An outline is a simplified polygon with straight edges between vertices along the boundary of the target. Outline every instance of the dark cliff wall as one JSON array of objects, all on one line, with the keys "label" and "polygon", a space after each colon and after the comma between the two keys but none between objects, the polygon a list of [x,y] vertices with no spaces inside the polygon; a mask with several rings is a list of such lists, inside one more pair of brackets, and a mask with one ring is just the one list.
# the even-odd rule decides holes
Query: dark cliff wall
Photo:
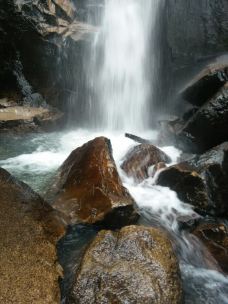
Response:
[{"label": "dark cliff wall", "polygon": [[[78,1],[66,0],[68,1],[57,0],[53,1],[39,0],[32,1],[0,0],[0,97],[13,97],[22,102],[26,96],[28,102],[28,94],[32,95],[29,102],[33,102],[33,96],[37,96],[36,92],[42,95],[48,103],[63,108],[67,101],[69,94],[75,90],[75,79],[77,79],[77,74],[81,68],[81,50],[89,34],[90,30],[83,22],[86,11],[82,1]],[[76,78],[73,77],[76,73]]]},{"label": "dark cliff wall", "polygon": [[[166,39],[163,45],[165,68],[164,76],[166,80],[166,87],[168,93],[166,97],[167,102],[171,107],[175,105],[176,94],[189,79],[203,66],[210,62],[215,58],[227,52],[228,50],[228,0],[166,0],[164,26],[166,29]],[[177,107],[180,107],[179,102]]]}]

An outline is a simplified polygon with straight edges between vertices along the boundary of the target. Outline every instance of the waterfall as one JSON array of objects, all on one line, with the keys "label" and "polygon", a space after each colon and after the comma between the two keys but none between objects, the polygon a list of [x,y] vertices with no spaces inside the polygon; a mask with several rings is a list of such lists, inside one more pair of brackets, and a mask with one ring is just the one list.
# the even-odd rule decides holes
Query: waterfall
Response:
[{"label": "waterfall", "polygon": [[90,93],[88,99],[88,120],[91,127],[114,130],[142,131],[149,128],[151,115],[150,110],[151,99],[154,94],[156,79],[156,51],[155,53],[157,32],[156,28],[157,20],[161,3],[161,0],[106,0],[103,9],[101,26],[94,38],[91,48],[90,60],[87,65],[88,83],[88,90]]}]

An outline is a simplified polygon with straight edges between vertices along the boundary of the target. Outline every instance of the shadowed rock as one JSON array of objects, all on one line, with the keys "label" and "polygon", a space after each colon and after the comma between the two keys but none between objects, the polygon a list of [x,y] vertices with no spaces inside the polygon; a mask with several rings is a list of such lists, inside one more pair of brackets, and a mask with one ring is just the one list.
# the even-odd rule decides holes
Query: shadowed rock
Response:
[{"label": "shadowed rock", "polygon": [[101,231],[88,247],[78,266],[72,289],[67,300],[67,304],[102,304],[113,303],[120,304],[127,303],[148,304],[152,303],[161,304],[173,304],[182,303],[182,291],[178,263],[169,240],[165,234],[159,229],[142,227],[143,226],[129,226],[122,228],[119,232],[105,231]]},{"label": "shadowed rock", "polygon": [[227,140],[228,140],[227,126],[228,124],[228,85],[226,84],[219,92],[200,108],[177,134],[180,147],[186,150],[191,151],[195,153],[202,153],[211,148]]},{"label": "shadowed rock", "polygon": [[210,67],[209,65],[209,67],[205,69],[198,75],[195,78],[184,90],[182,93],[182,97],[187,101],[194,105],[198,106],[202,106],[207,100],[213,97],[228,80],[228,67],[226,66],[214,66]]},{"label": "shadowed rock", "polygon": [[101,223],[110,227],[115,226],[120,226],[134,222],[138,216],[135,211],[133,206],[134,202],[127,189],[123,187],[122,183],[118,174],[116,166],[112,156],[111,143],[106,137],[98,137],[73,151],[60,168],[53,191],[55,197],[53,206],[57,209],[65,213],[71,223]]},{"label": "shadowed rock", "polygon": [[177,192],[179,198],[184,202],[192,204],[199,213],[208,213],[212,215],[227,216],[228,212],[228,207],[227,203],[228,197],[228,143],[223,143],[223,144],[212,149],[206,153],[200,156],[195,156],[191,159],[174,166],[172,166],[162,171],[158,177],[157,184],[168,187]]},{"label": "shadowed rock", "polygon": [[228,229],[226,225],[222,223],[209,222],[205,222],[200,224],[194,229],[192,233],[199,238],[208,249],[212,255],[218,263],[222,270],[227,274],[228,272]]},{"label": "shadowed rock", "polygon": [[65,226],[59,218],[59,214],[46,203],[42,199],[39,195],[32,191],[30,187],[16,179],[3,169],[0,168],[0,227],[1,231],[0,236],[0,272],[1,276],[0,283],[0,303],[16,303],[27,304],[32,303],[36,304],[51,303],[60,303],[60,293],[58,280],[61,275],[61,268],[57,262],[56,245],[57,240],[65,233]]},{"label": "shadowed rock", "polygon": [[139,182],[149,177],[148,171],[149,167],[150,167],[158,163],[164,162],[165,163],[169,163],[172,161],[171,160],[168,155],[167,155],[162,151],[156,147],[150,144],[142,144],[132,148],[127,154],[125,158],[126,160],[122,163],[121,167],[129,177],[133,177],[135,180]]}]

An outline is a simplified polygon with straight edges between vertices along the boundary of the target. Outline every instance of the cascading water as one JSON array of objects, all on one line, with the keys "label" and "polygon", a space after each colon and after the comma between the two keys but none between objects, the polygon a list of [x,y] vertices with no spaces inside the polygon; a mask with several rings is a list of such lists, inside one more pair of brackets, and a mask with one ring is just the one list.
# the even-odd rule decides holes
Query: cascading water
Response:
[{"label": "cascading water", "polygon": [[[156,44],[156,22],[161,4],[163,0],[106,0],[105,2],[101,27],[94,39],[91,50],[91,60],[87,67],[89,92],[91,92],[89,100],[89,116],[92,127],[114,130],[142,131],[149,128],[150,117],[149,108],[154,87],[153,87],[156,68],[156,62],[153,45]],[[152,65],[152,73],[147,69],[148,65]]]}]

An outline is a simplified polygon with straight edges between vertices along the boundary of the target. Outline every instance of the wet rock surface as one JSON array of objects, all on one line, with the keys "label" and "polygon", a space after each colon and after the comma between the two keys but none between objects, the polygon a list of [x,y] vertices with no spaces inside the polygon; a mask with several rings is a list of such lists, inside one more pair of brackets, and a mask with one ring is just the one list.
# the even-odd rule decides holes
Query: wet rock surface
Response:
[{"label": "wet rock surface", "polygon": [[0,271],[1,275],[0,286],[0,303],[20,303],[24,304],[37,303],[51,303],[60,303],[60,291],[58,281],[62,271],[57,261],[56,244],[57,240],[65,233],[65,224],[60,220],[59,213],[54,210],[38,195],[32,191],[30,187],[16,179],[3,169],[0,168],[0,226],[1,230],[0,237]]},{"label": "wet rock surface", "polygon": [[159,185],[171,188],[173,191],[177,192],[179,199],[196,207],[197,211],[201,212],[206,209],[208,204],[207,189],[205,184],[203,180],[199,174],[191,168],[188,164],[184,163],[179,164],[174,166],[169,167],[161,172],[158,177],[156,183]]},{"label": "wet rock surface", "polygon": [[54,108],[50,108],[22,106],[11,106],[5,107],[0,109],[0,133],[5,132],[12,132],[21,133],[33,131],[40,131],[44,130],[46,131],[54,129],[60,128],[63,123],[63,113]]},{"label": "wet rock surface", "polygon": [[104,137],[98,137],[73,151],[67,159],[62,165],[59,170],[56,183],[53,188],[54,202],[53,206],[68,216],[70,222],[75,223],[91,223],[101,224],[110,227],[115,226],[120,227],[127,224],[133,223],[138,217],[134,208],[134,202],[127,189],[123,187],[122,183],[118,174],[116,166],[112,156],[112,150],[110,141]]},{"label": "wet rock surface", "polygon": [[227,140],[228,140],[227,128],[228,122],[228,85],[226,84],[219,92],[206,103],[189,119],[185,125],[177,135],[179,141],[179,145],[185,150],[191,151],[197,153],[202,153],[211,148]]},{"label": "wet rock surface", "polygon": [[179,198],[185,202],[193,205],[198,212],[221,216],[227,216],[228,212],[227,204],[228,192],[227,183],[228,185],[228,144],[227,142],[214,148],[200,156],[195,156],[189,160],[163,170],[158,177],[157,184],[168,187],[177,192]]},{"label": "wet rock surface", "polygon": [[121,166],[123,170],[129,177],[133,177],[135,180],[139,182],[149,177],[149,172],[148,174],[149,167],[150,167],[159,163],[170,163],[171,159],[162,151],[156,147],[150,144],[142,144],[132,148],[127,154],[124,161]]},{"label": "wet rock surface", "polygon": [[222,270],[227,274],[228,272],[228,228],[226,224],[213,221],[203,221],[205,222],[200,224],[191,232],[200,239],[218,263]]},{"label": "wet rock surface", "polygon": [[162,303],[160,304],[182,303],[182,291],[179,271],[179,267],[170,242],[165,234],[158,229],[135,226],[123,227],[119,232],[103,231],[99,232],[97,236],[87,248],[78,266],[74,282],[69,296],[66,302],[67,304],[82,303],[95,303],[99,304],[108,303]]},{"label": "wet rock surface", "polygon": [[50,105],[63,109],[66,105],[67,99],[76,95],[75,78],[82,74],[82,61],[80,56],[82,46],[86,43],[88,36],[94,33],[94,27],[84,23],[80,14],[81,10],[79,9],[82,5],[71,0],[61,1],[14,1],[6,0],[1,4],[0,11],[0,53],[1,57],[0,70],[0,97],[9,97],[12,95],[16,95],[19,102],[26,98],[32,106],[34,101],[31,95],[39,93]]},{"label": "wet rock surface", "polygon": [[216,65],[218,66],[210,67],[210,66],[202,71],[200,74],[196,76],[190,84],[183,90],[182,95],[183,99],[196,106],[201,106],[216,94],[225,84],[228,80],[228,66],[222,66]]}]

